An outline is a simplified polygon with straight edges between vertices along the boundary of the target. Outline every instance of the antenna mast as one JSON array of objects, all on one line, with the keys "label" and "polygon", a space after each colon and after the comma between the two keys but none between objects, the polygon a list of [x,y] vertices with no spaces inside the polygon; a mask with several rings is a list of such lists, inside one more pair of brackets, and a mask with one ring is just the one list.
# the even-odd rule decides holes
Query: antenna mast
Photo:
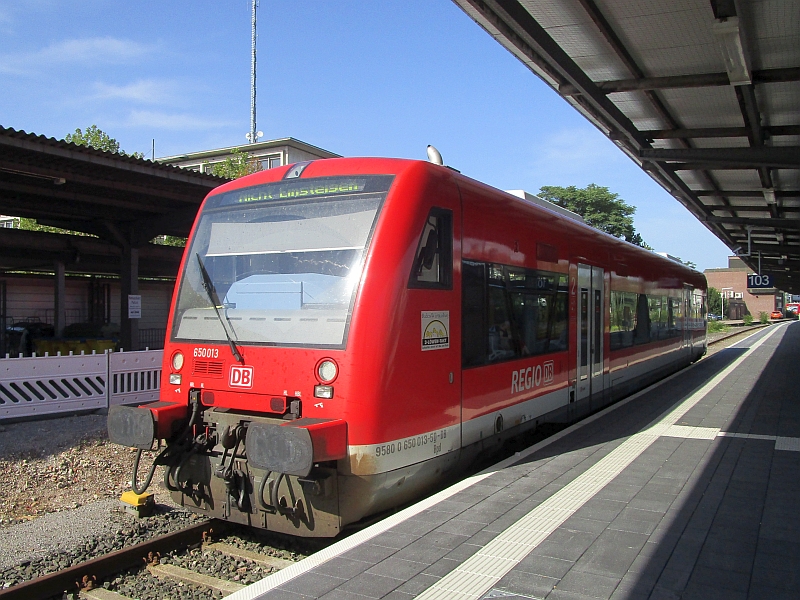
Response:
[{"label": "antenna mast", "polygon": [[258,135],[256,123],[256,26],[257,20],[256,16],[257,0],[252,0],[252,40],[251,63],[251,118],[250,131],[247,137],[251,144],[258,142]]}]

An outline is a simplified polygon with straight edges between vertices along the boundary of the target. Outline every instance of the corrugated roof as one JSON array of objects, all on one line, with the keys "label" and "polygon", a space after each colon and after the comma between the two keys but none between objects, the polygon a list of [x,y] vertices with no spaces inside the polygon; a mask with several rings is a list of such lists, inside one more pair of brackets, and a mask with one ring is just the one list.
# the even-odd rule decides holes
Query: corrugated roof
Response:
[{"label": "corrugated roof", "polygon": [[[228,180],[150,161],[98,150],[22,131],[0,127],[0,214],[38,219],[39,223],[95,235],[118,246],[144,247],[149,240],[159,235],[187,236],[201,202],[209,191]],[[35,247],[21,255],[13,256],[7,251],[0,253],[0,268],[24,268],[25,264],[37,266],[53,260],[53,252],[36,253]],[[78,265],[78,252],[65,252],[62,258],[70,271],[84,271],[86,264]]]},{"label": "corrugated roof", "polygon": [[[755,270],[761,258],[762,271],[774,274],[781,289],[800,294],[800,3],[795,0],[752,0],[746,3],[721,0],[454,0],[468,15],[567,100],[684,205],[729,247],[746,249],[749,231],[754,254],[743,259]],[[750,82],[730,81],[724,56],[720,27],[727,29],[729,39],[739,44],[749,69]]]},{"label": "corrugated roof", "polygon": [[149,175],[160,173],[162,178],[182,181],[196,185],[204,185],[199,182],[208,182],[213,188],[229,180],[212,175],[193,172],[172,165],[96,149],[37,134],[0,126],[0,147],[33,151],[43,155],[59,156],[79,162],[110,166]]}]

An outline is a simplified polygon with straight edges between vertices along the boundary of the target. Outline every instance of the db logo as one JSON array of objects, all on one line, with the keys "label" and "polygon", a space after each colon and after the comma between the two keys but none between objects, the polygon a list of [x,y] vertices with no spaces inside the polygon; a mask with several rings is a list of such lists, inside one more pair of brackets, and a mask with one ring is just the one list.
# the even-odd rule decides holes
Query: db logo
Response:
[{"label": "db logo", "polygon": [[543,381],[545,384],[553,382],[554,378],[554,361],[547,361],[543,363]]},{"label": "db logo", "polygon": [[234,387],[238,387],[251,388],[253,384],[253,367],[241,366],[231,366],[229,386]]}]

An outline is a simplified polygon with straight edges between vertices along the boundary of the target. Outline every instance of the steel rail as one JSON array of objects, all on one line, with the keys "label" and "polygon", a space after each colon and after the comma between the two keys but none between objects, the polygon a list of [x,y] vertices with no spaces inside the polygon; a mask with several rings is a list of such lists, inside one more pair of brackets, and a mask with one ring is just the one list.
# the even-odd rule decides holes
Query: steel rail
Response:
[{"label": "steel rail", "polygon": [[84,577],[95,578],[100,581],[105,577],[135,566],[143,566],[148,553],[166,553],[179,548],[202,542],[204,534],[213,528],[215,535],[229,527],[229,523],[216,519],[212,519],[165,535],[159,536],[147,541],[115,551],[65,569],[4,589],[0,590],[0,600],[27,600],[53,597],[68,591],[77,591]]}]

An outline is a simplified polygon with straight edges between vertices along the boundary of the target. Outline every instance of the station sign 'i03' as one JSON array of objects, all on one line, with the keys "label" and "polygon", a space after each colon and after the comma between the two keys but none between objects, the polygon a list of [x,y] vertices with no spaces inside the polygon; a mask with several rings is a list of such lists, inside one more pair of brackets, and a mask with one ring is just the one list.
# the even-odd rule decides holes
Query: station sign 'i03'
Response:
[{"label": "station sign 'i03'", "polygon": [[774,294],[777,290],[775,289],[772,276],[767,274],[756,274],[752,273],[747,275],[747,284],[748,292],[754,295],[763,294]]}]

